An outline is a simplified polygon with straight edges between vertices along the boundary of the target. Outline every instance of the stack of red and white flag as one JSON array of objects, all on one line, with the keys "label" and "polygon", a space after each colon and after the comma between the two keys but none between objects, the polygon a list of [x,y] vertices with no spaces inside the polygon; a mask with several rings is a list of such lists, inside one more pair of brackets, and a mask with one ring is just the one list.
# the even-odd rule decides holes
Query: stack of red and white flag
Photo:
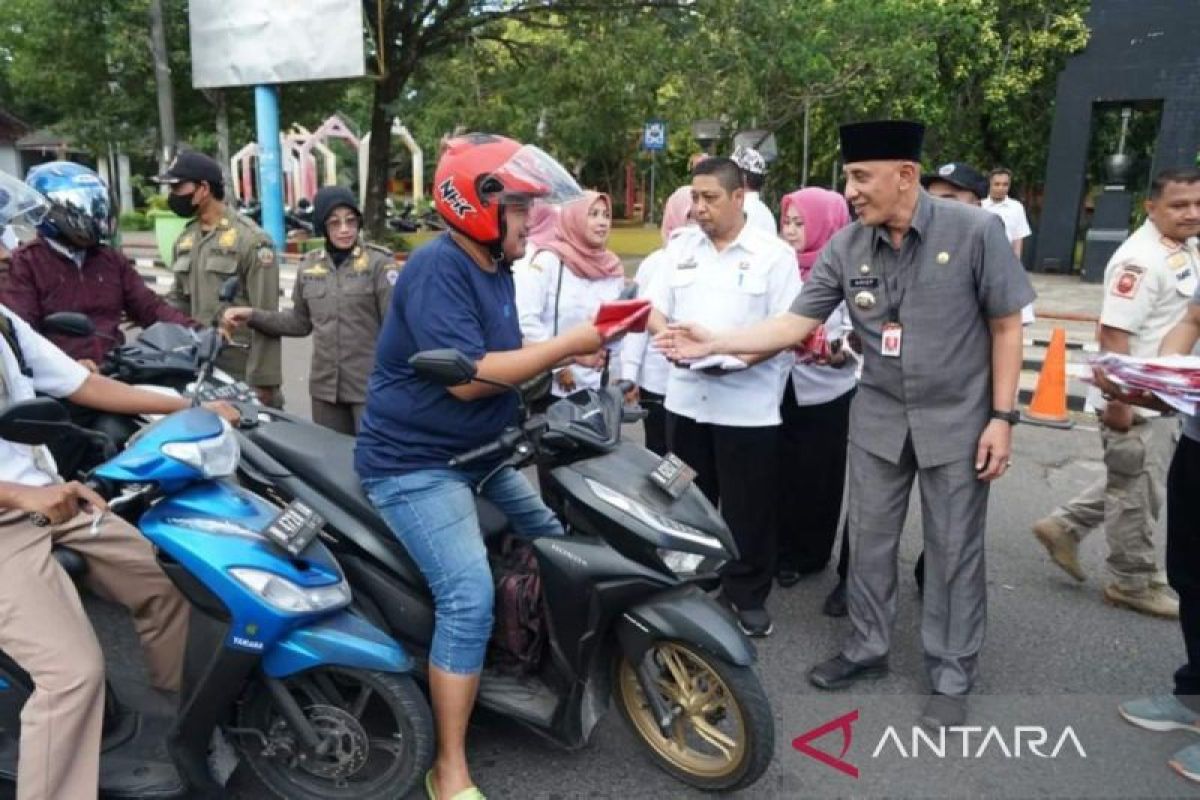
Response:
[{"label": "stack of red and white flag", "polygon": [[1101,369],[1114,384],[1128,391],[1142,390],[1151,392],[1167,404],[1184,414],[1195,415],[1200,404],[1200,356],[1190,355],[1176,355],[1151,358],[1140,358],[1104,352],[1092,358],[1090,364]]}]

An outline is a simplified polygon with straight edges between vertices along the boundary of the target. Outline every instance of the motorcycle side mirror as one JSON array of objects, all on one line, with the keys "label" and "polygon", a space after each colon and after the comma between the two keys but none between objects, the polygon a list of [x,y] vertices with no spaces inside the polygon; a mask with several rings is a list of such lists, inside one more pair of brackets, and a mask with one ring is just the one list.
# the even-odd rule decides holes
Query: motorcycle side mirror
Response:
[{"label": "motorcycle side mirror", "polygon": [[47,332],[67,336],[81,338],[88,338],[96,334],[95,325],[89,317],[83,313],[65,311],[51,314],[42,319],[42,329]]},{"label": "motorcycle side mirror", "polygon": [[626,283],[619,296],[618,299],[623,300],[630,300],[637,299],[638,295],[639,287],[636,281],[631,280]]},{"label": "motorcycle side mirror", "polygon": [[223,281],[220,287],[218,297],[220,302],[224,304],[231,304],[236,298],[240,289],[240,279],[236,274]]},{"label": "motorcycle side mirror", "polygon": [[73,426],[67,411],[58,401],[51,398],[39,398],[10,405],[0,413],[0,438],[10,442],[27,445],[44,445],[55,441],[72,430]]},{"label": "motorcycle side mirror", "polygon": [[469,383],[475,378],[477,370],[475,362],[459,351],[451,348],[418,352],[409,359],[409,363],[422,378],[443,386],[457,386]]}]

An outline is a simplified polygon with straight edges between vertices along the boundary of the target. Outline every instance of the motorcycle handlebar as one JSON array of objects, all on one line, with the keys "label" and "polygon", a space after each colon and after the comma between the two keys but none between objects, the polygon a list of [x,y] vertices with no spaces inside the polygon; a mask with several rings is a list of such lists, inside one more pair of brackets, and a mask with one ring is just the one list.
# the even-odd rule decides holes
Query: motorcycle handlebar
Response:
[{"label": "motorcycle handlebar", "polygon": [[461,454],[450,459],[449,466],[453,468],[459,467],[503,451],[505,447],[500,440],[494,441]]},{"label": "motorcycle handlebar", "polygon": [[528,421],[521,428],[509,428],[502,432],[496,440],[454,457],[448,463],[449,467],[456,468],[493,455],[506,452],[513,449],[531,433],[546,426],[545,420],[536,418]]}]

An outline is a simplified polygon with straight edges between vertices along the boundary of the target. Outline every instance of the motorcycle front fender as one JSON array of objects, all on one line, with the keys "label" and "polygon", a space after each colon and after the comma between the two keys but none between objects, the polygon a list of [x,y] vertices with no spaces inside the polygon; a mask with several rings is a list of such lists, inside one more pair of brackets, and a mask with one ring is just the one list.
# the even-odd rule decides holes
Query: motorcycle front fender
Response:
[{"label": "motorcycle front fender", "polygon": [[411,671],[414,662],[399,643],[365,620],[347,611],[343,611],[312,624],[300,627],[292,631],[263,654],[262,669],[271,678],[283,678],[310,669],[325,666],[337,666],[394,673]]},{"label": "motorcycle front fender", "polygon": [[657,642],[669,640],[692,645],[737,666],[749,666],[757,660],[754,646],[741,631],[731,613],[695,585],[685,584],[664,591],[624,612],[616,623],[617,638],[630,664],[640,664],[647,651]]}]

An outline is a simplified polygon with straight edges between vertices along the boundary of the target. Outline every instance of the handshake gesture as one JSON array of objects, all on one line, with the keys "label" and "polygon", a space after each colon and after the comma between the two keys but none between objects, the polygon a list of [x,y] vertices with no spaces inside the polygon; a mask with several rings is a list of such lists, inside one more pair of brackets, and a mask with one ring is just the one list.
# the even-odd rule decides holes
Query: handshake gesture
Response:
[{"label": "handshake gesture", "polygon": [[714,336],[709,330],[694,322],[669,323],[669,326],[654,337],[654,343],[669,361],[676,363],[698,360],[714,354],[716,341]]}]

